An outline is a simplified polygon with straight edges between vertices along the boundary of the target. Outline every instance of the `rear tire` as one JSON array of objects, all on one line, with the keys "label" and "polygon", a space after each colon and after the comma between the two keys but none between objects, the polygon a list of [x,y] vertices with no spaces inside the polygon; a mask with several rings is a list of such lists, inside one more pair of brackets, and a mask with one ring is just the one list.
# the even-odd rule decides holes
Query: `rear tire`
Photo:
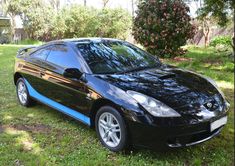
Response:
[{"label": "rear tire", "polygon": [[30,96],[25,82],[23,78],[19,78],[17,81],[16,86],[16,91],[18,100],[21,105],[27,107],[31,106],[34,102],[33,100]]},{"label": "rear tire", "polygon": [[112,151],[116,152],[125,150],[128,146],[127,129],[124,119],[116,109],[110,106],[102,106],[98,111],[96,115],[95,122],[96,131],[98,136],[103,146],[107,148]]}]

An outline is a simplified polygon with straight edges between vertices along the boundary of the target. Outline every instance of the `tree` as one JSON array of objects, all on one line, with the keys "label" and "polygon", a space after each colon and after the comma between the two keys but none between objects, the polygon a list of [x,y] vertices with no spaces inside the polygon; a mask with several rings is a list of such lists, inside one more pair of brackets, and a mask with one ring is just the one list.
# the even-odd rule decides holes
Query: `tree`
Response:
[{"label": "tree", "polygon": [[96,30],[96,36],[105,37],[110,37],[115,38],[124,39],[127,37],[128,33],[131,28],[131,23],[132,25],[131,19],[131,15],[126,11],[120,8],[114,9],[106,9],[105,7],[105,9],[98,11],[98,15],[96,21],[96,26],[95,24]]},{"label": "tree", "polygon": [[[225,26],[228,21],[230,16],[233,15],[233,22],[235,22],[235,1],[233,0],[226,0],[228,1],[222,0],[204,0],[202,7],[200,7],[198,11],[199,17],[204,18],[208,16],[215,18],[217,22],[220,26]],[[233,33],[233,55],[235,52],[235,38]],[[234,32],[235,30],[235,23],[234,25]]]},{"label": "tree", "polygon": [[61,1],[59,0],[49,0],[48,2],[50,3],[51,7],[57,11],[59,11],[60,7],[60,5]]},{"label": "tree", "polygon": [[[211,17],[207,16],[203,16],[205,17],[198,17],[196,18],[198,23],[199,23],[198,28],[201,28],[203,36],[204,36],[204,46],[206,47],[208,46],[210,41],[211,27],[212,20]],[[189,4],[190,8],[194,8],[195,11],[197,11],[201,8],[203,4],[203,0],[184,0],[187,4],[188,6]]]},{"label": "tree", "polygon": [[12,39],[15,35],[15,30],[16,24],[15,17],[20,14],[22,7],[20,4],[19,0],[6,0],[1,2],[5,2],[3,3],[2,4],[4,9],[4,13],[10,17],[11,21],[11,31]]},{"label": "tree", "polygon": [[132,16],[134,19],[134,0],[131,0],[131,10]]},{"label": "tree", "polygon": [[25,19],[23,20],[23,24],[24,28],[27,33],[29,38],[43,40],[43,41],[47,41],[51,39],[51,31],[50,31],[53,27],[52,22],[54,10],[52,8],[48,7],[41,8],[39,7],[33,9],[33,12],[29,12],[25,13]]},{"label": "tree", "polygon": [[52,29],[53,38],[59,39],[60,38],[86,37],[95,37],[93,36],[102,37],[108,37],[124,39],[126,38],[128,30],[130,30],[131,24],[131,17],[128,12],[127,12],[122,9],[107,9],[109,8],[101,9],[95,9],[90,7],[86,7],[77,5],[71,5],[73,6],[68,6],[62,9],[58,14],[53,24],[53,31]]},{"label": "tree", "polygon": [[103,8],[105,8],[107,5],[109,1],[110,0],[102,0],[103,4]]},{"label": "tree", "polygon": [[[21,17],[23,24],[24,29],[26,32],[29,38],[36,39],[41,39],[46,40],[47,37],[50,31],[47,29],[49,29],[51,25],[50,25],[54,11],[53,12],[52,7],[48,6],[43,0],[6,0],[5,3],[5,8],[6,14],[10,16],[11,20],[11,24],[12,34],[14,37],[15,28],[16,24],[15,22],[15,18],[18,14]],[[59,8],[59,5],[58,0],[51,0],[50,3],[54,7],[55,4]]]},{"label": "tree", "polygon": [[199,30],[201,30],[204,37],[204,46],[207,47],[209,46],[210,41],[210,37],[212,30],[212,26],[215,25],[215,21],[212,17],[206,16],[208,17],[197,17],[196,22],[198,23],[197,26]]},{"label": "tree", "polygon": [[[13,10],[10,11],[14,11],[14,15],[20,15],[22,20],[24,29],[28,37],[28,38],[41,40],[46,41],[54,39],[68,38],[79,37],[92,37],[96,36],[103,37],[109,37],[125,39],[128,31],[131,26],[131,17],[127,11],[120,9],[110,9],[106,8],[102,9],[96,9],[91,7],[87,7],[76,5],[70,5],[60,9],[59,6],[58,0],[52,0],[48,1],[40,0],[11,0],[16,2],[12,8],[10,4],[8,8]],[[56,4],[56,10],[54,7]]]},{"label": "tree", "polygon": [[54,18],[55,12],[56,14],[56,9],[53,9],[50,5],[46,4],[45,3],[43,0],[21,0],[20,2],[22,7],[20,16],[22,20],[24,29],[27,34],[28,37],[34,39],[38,39],[46,41],[50,39],[51,37],[51,32],[52,26],[53,28],[52,22]]},{"label": "tree", "polygon": [[218,24],[222,26],[225,26],[229,19],[228,19],[234,11],[235,5],[235,1],[233,0],[204,0],[203,4],[202,5],[199,9],[198,12],[199,16],[204,17],[208,16],[208,15],[216,19],[217,19]]},{"label": "tree", "polygon": [[169,56],[174,56],[178,54],[180,50],[179,47],[185,45],[187,40],[193,37],[194,33],[194,26],[190,23],[191,19],[189,15],[188,16],[189,8],[186,4],[179,0],[164,0],[160,1],[156,0],[141,0],[138,5],[137,16],[134,18],[133,33],[135,40],[144,46],[150,53],[155,54],[162,57]]},{"label": "tree", "polygon": [[203,34],[205,38],[205,46],[206,48],[209,44],[209,40],[210,42],[209,38],[211,31],[209,20],[210,19],[206,19],[204,20],[203,20],[202,24],[202,28]]}]

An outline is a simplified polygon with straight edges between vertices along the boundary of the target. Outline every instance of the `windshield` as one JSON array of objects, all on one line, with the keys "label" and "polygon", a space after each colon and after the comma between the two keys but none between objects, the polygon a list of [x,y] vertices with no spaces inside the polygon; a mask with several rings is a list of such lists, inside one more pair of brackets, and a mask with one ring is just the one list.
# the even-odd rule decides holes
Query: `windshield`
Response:
[{"label": "windshield", "polygon": [[79,43],[78,42],[77,47],[89,66],[91,70],[94,74],[104,74],[123,73],[147,68],[151,68],[159,66],[160,64],[159,60],[146,52],[135,46],[129,43],[120,41],[116,41],[104,40],[106,41],[94,42],[87,42]]}]

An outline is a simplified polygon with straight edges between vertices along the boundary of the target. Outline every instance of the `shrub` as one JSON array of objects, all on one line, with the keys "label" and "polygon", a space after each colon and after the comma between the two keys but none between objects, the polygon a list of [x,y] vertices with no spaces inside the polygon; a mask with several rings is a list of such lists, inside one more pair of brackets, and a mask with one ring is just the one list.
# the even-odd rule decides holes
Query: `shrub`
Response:
[{"label": "shrub", "polygon": [[51,30],[53,26],[52,23],[53,18],[54,20],[54,15],[56,14],[55,10],[50,6],[49,5],[45,5],[43,1],[39,0],[29,0],[31,1],[26,0],[23,0],[19,1],[20,5],[21,5],[20,10],[21,10],[20,14],[23,24],[23,26],[28,38],[36,40],[41,40],[46,41],[51,39]]},{"label": "shrub", "polygon": [[227,47],[231,47],[232,45],[231,46],[232,42],[232,38],[229,36],[218,36],[214,38],[213,38],[210,43],[209,45],[213,47],[215,47],[219,45],[222,45]]},{"label": "shrub", "polygon": [[92,10],[92,8],[86,8],[82,6],[74,5],[72,6],[66,7],[61,10],[58,14],[57,18],[54,23],[55,31],[54,29],[53,33],[56,38],[66,38],[83,37],[90,36],[92,25],[91,25],[94,20],[96,13],[96,9]]},{"label": "shrub", "polygon": [[0,44],[6,44],[10,42],[10,35],[8,34],[0,34]]},{"label": "shrub", "polygon": [[162,57],[173,56],[177,55],[180,47],[186,44],[187,39],[193,38],[194,32],[194,26],[190,22],[191,20],[189,14],[188,16],[189,8],[182,1],[178,0],[160,0],[162,1],[156,0],[141,0],[138,5],[137,15],[134,20],[133,30],[133,34],[136,41],[143,45],[150,53],[155,54]]},{"label": "shrub", "polygon": [[126,39],[128,30],[131,28],[131,16],[125,10],[121,9],[104,9],[100,10],[88,7],[74,5],[72,6],[68,6],[61,10],[54,21],[54,29],[52,30],[53,38],[63,38],[86,37],[108,37]]},{"label": "shrub", "polygon": [[105,9],[99,11],[98,14],[97,18],[98,22],[97,26],[96,33],[97,36],[124,39],[127,37],[128,33],[131,28],[132,22],[130,14],[126,11],[120,8],[114,9],[109,9],[105,8]]}]

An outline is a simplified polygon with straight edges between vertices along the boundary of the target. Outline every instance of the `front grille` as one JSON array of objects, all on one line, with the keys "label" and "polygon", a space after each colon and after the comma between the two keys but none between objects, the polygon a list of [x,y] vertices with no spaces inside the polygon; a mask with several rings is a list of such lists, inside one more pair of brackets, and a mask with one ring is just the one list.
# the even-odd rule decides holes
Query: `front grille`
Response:
[{"label": "front grille", "polygon": [[200,143],[205,141],[211,138],[219,133],[222,127],[217,129],[212,132],[206,131],[190,135],[186,135],[174,137],[168,139],[167,143],[169,147],[177,147],[188,146]]}]

